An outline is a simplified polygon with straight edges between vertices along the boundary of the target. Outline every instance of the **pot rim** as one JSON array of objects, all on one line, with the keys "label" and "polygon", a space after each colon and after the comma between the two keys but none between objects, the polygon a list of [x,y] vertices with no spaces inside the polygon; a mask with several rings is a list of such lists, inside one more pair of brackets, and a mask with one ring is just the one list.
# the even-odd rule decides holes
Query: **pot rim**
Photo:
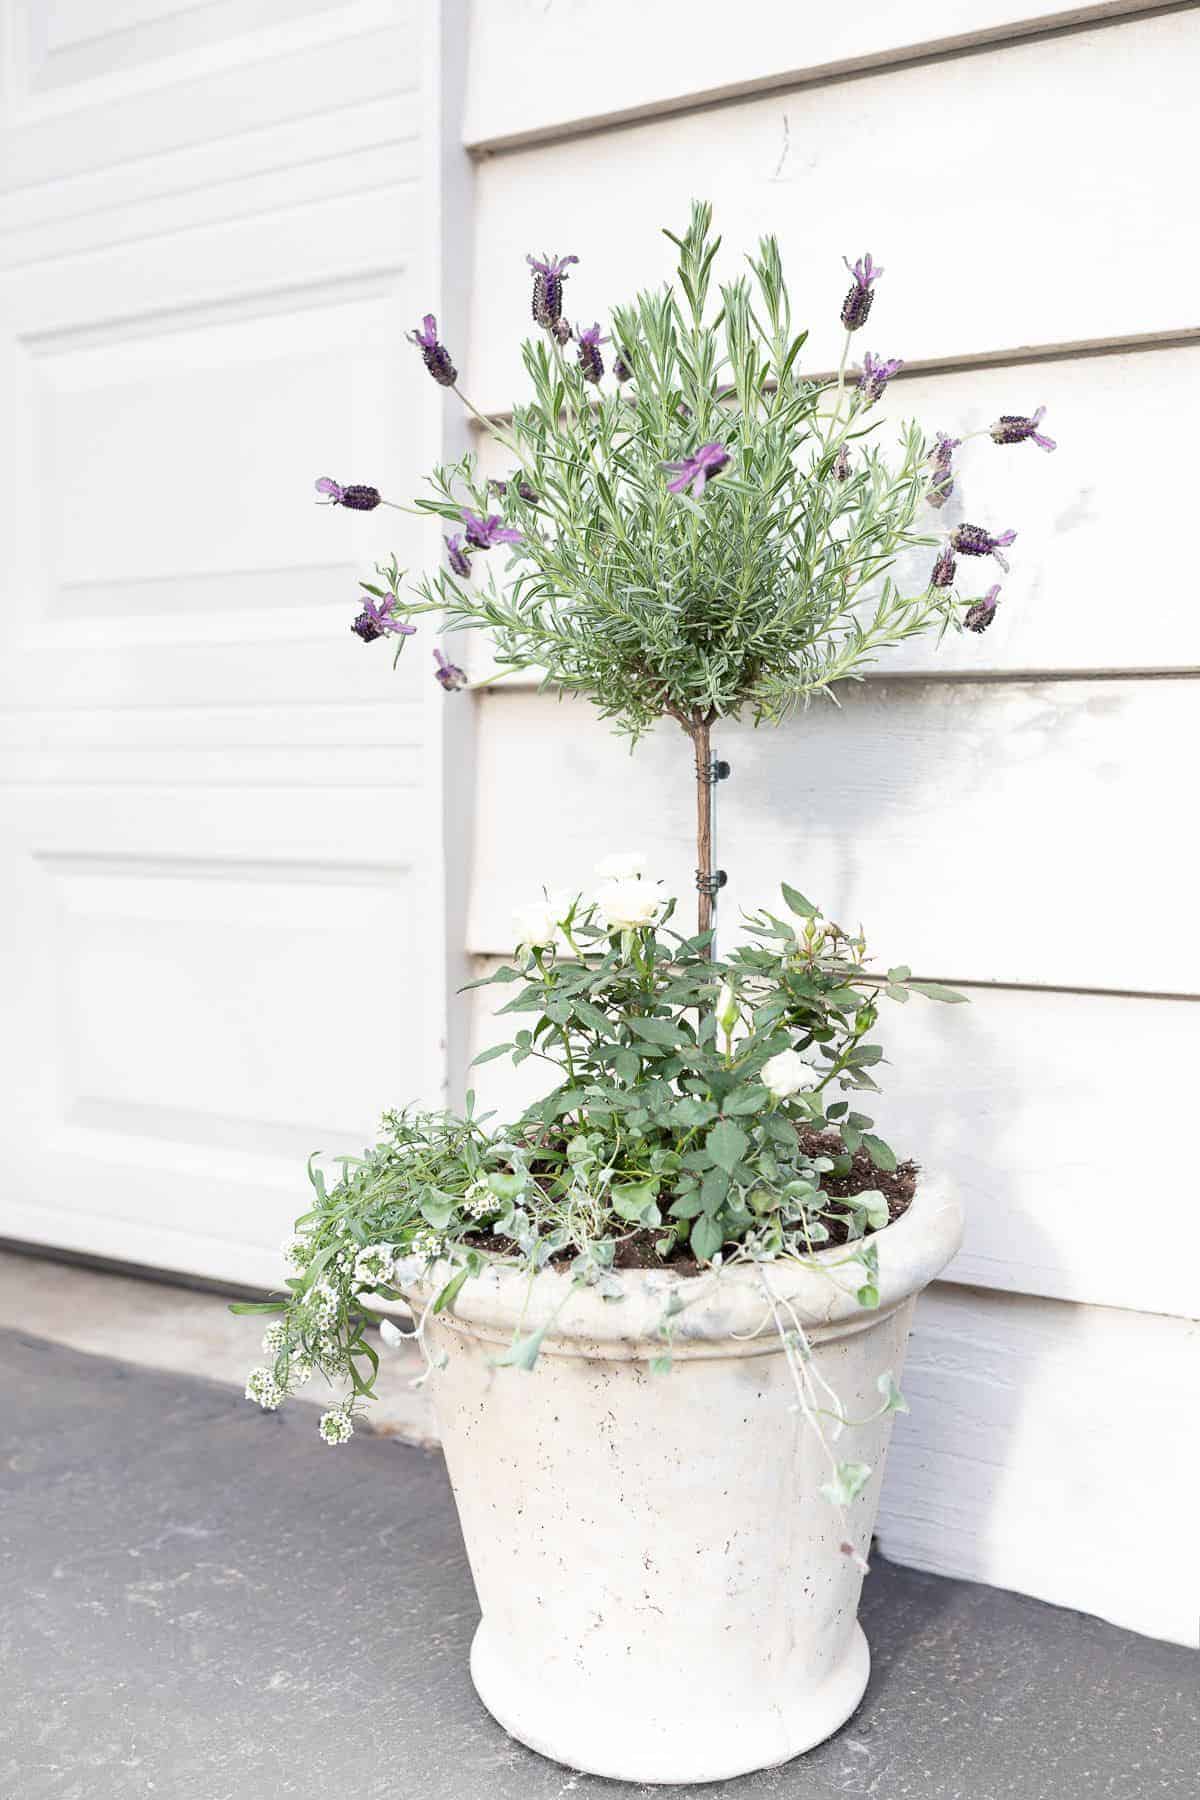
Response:
[{"label": "pot rim", "polygon": [[[502,1344],[545,1327],[542,1353],[608,1358],[701,1357],[762,1354],[781,1349],[767,1288],[788,1325],[798,1324],[808,1336],[822,1341],[867,1329],[909,1300],[939,1274],[961,1245],[963,1224],[958,1198],[926,1176],[903,1216],[855,1244],[820,1250],[810,1258],[738,1263],[692,1275],[676,1275],[667,1270],[618,1270],[624,1296],[606,1300],[595,1287],[573,1288],[571,1276],[549,1268],[533,1276],[497,1258],[462,1285],[450,1308],[437,1317],[438,1326]],[[425,1308],[457,1270],[443,1259],[405,1290],[405,1302],[369,1297],[372,1312],[402,1315]],[[856,1300],[859,1283],[844,1268],[856,1247],[872,1243],[878,1251],[878,1306],[867,1310]]]}]

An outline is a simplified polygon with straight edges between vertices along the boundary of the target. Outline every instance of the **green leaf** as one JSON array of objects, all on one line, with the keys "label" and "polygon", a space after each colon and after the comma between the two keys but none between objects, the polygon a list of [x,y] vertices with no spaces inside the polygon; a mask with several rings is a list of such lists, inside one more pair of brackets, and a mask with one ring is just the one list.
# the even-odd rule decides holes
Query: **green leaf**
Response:
[{"label": "green leaf", "polygon": [[877,1190],[866,1190],[853,1196],[853,1204],[865,1210],[869,1226],[873,1229],[883,1229],[889,1223],[890,1215],[886,1197]]},{"label": "green leaf", "polygon": [[704,1209],[700,1192],[697,1190],[678,1197],[669,1207],[668,1212],[670,1217],[687,1220],[696,1218]]},{"label": "green leaf", "polygon": [[866,1484],[872,1472],[871,1465],[851,1462],[839,1462],[836,1467],[835,1478],[821,1486],[820,1492],[836,1506],[846,1506],[850,1504]]},{"label": "green leaf", "polygon": [[286,1304],[282,1302],[253,1303],[249,1302],[235,1302],[228,1305],[230,1313],[240,1315],[277,1315],[285,1313],[287,1309]]},{"label": "green leaf", "polygon": [[513,1049],[513,1044],[509,1042],[493,1046],[477,1054],[468,1066],[474,1067],[495,1059]]},{"label": "green leaf", "polygon": [[673,1359],[669,1354],[653,1357],[649,1363],[649,1371],[656,1376],[664,1376],[670,1374],[673,1366]]},{"label": "green leaf", "polygon": [[669,1116],[672,1121],[686,1128],[697,1127],[707,1124],[716,1118],[718,1109],[712,1102],[699,1097],[689,1095],[679,1100],[671,1107]]},{"label": "green leaf", "polygon": [[766,1088],[760,1083],[755,1083],[739,1089],[728,1095],[723,1103],[723,1111],[728,1115],[744,1115],[759,1112],[768,1104],[770,1097]]},{"label": "green leaf", "polygon": [[636,1051],[629,1049],[620,1049],[613,1057],[613,1067],[618,1077],[629,1085],[635,1082],[641,1067],[641,1059]]},{"label": "green leaf", "polygon": [[710,1261],[720,1249],[724,1240],[724,1232],[709,1213],[697,1218],[692,1227],[689,1240],[693,1253],[699,1261]]},{"label": "green leaf", "polygon": [[662,1215],[656,1203],[657,1183],[652,1181],[638,1183],[616,1184],[610,1190],[613,1207],[620,1217],[630,1222],[656,1227],[661,1223]]},{"label": "green leaf", "polygon": [[897,1166],[897,1157],[889,1145],[876,1135],[865,1133],[861,1139],[862,1147],[866,1149],[874,1165],[885,1172],[893,1172]]},{"label": "green leaf", "polygon": [[907,982],[911,976],[911,968],[906,965],[898,965],[887,970],[887,982],[892,983]]},{"label": "green leaf", "polygon": [[436,1298],[433,1309],[435,1315],[451,1308],[457,1296],[471,1273],[469,1266],[463,1266],[443,1287]]},{"label": "green leaf", "polygon": [[708,1132],[705,1142],[707,1151],[714,1163],[728,1174],[732,1174],[733,1170],[744,1155],[749,1145],[747,1134],[739,1127],[728,1120],[722,1119]]},{"label": "green leaf", "polygon": [[968,1003],[968,997],[942,984],[911,980],[906,984],[910,990],[933,1000],[945,1003]]},{"label": "green leaf", "polygon": [[878,1288],[872,1284],[867,1284],[857,1291],[856,1298],[860,1306],[869,1310],[878,1307],[880,1298]]},{"label": "green leaf", "polygon": [[784,899],[790,910],[799,916],[807,919],[819,916],[819,909],[796,890],[785,883],[781,883],[781,891]]},{"label": "green leaf", "polygon": [[634,1032],[650,1043],[674,1047],[683,1040],[683,1035],[677,1025],[669,1020],[658,1018],[647,1018],[633,1017],[629,1022]]},{"label": "green leaf", "polygon": [[889,1413],[897,1412],[908,1413],[910,1409],[895,1380],[893,1373],[889,1369],[878,1378],[877,1387],[884,1401],[884,1410]]},{"label": "green leaf", "polygon": [[452,1202],[431,1193],[422,1199],[419,1208],[421,1215],[435,1231],[443,1231],[449,1223],[452,1212]]},{"label": "green leaf", "polygon": [[517,1337],[505,1352],[490,1359],[493,1365],[498,1367],[509,1366],[530,1370],[534,1368],[548,1326],[544,1325],[533,1332],[521,1337]]}]

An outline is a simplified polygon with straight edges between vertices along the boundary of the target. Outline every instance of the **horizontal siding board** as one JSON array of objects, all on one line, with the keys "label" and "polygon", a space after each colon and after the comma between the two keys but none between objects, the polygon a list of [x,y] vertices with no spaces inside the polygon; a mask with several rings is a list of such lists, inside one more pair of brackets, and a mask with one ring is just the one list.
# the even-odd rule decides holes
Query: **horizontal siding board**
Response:
[{"label": "horizontal siding board", "polygon": [[[969,1285],[1186,1317],[1200,1313],[1200,1211],[1182,1207],[1174,1224],[1172,1258],[1130,1255],[1127,1240],[1161,1187],[1160,1177],[1126,1165],[1118,1122],[1131,1113],[1130,1096],[1146,1078],[1130,1071],[1154,1070],[1155,1106],[1165,1120],[1185,1119],[1200,1045],[1200,1007],[1189,1001],[967,987],[970,1006],[949,1007],[914,1001],[905,1008],[885,1006],[879,1034],[888,1062],[878,1077],[884,1092],[863,1102],[891,1143],[960,1194],[966,1217],[965,1243],[948,1276]],[[470,1076],[481,1106],[511,1117],[554,1083],[554,1070],[532,1059],[516,1069],[503,1057],[480,1067]],[[472,997],[471,1056],[509,1036],[510,1022],[493,1016],[507,992],[499,987],[476,990]]]},{"label": "horizontal siding board", "polygon": [[[841,72],[1096,19],[1111,19],[1150,10],[1154,0],[1119,0],[1099,5],[1014,5],[1011,0],[918,0],[898,8],[892,0],[861,0],[855,7],[798,7],[793,0],[753,0],[737,9],[737,29],[730,29],[730,11],[720,0],[699,0],[688,9],[686,30],[681,30],[678,11],[621,0],[601,8],[582,5],[547,7],[544,0],[471,0],[465,141],[476,150],[567,133],[613,121],[772,86],[828,77]],[[495,77],[520,43],[521,80],[508,82]],[[614,46],[636,47],[636,54],[614,53]]]},{"label": "horizontal siding board", "polygon": [[1200,1378],[1200,1327],[1185,1321],[938,1286],[919,1301],[902,1386],[912,1411],[898,1418],[884,1481],[878,1532],[883,1554],[914,1567],[1023,1591],[1043,1600],[1091,1612],[1129,1629],[1195,1646],[1200,1559],[1196,1534],[1174,1529],[1164,1509],[1171,1496],[1190,1493],[1200,1477],[1200,1437],[1187,1427]]},{"label": "horizontal siding board", "polygon": [[[1047,408],[1046,428],[1060,440],[1053,456],[1030,445],[998,447],[984,436],[959,451],[955,493],[940,514],[926,509],[918,527],[934,535],[965,519],[1018,529],[1011,574],[1002,583],[1002,605],[988,633],[915,640],[884,654],[876,666],[882,674],[973,674],[1194,669],[1200,662],[1194,598],[1186,582],[1153,580],[1146,534],[1159,506],[1163,469],[1186,466],[1191,458],[1192,416],[1184,397],[1200,394],[1200,345],[897,379],[880,405],[879,441],[887,447],[908,417],[961,436],[983,430],[1002,413]],[[934,553],[924,549],[905,559],[894,571],[905,592],[923,588]],[[1002,574],[991,562],[961,563],[960,592],[976,595]],[[481,438],[481,463],[490,475],[506,474],[513,459],[495,439]],[[1139,443],[1154,452],[1130,454]]]},{"label": "horizontal siding board", "polygon": [[[722,903],[731,926],[739,909],[777,901],[779,880],[787,877],[848,926],[864,920],[879,959],[962,980],[1187,994],[1200,993],[1200,949],[1191,936],[1196,865],[1190,832],[1179,826],[1179,782],[1193,745],[1197,685],[1188,679],[1033,683],[876,683],[849,691],[840,707],[817,705],[776,732],[732,726],[713,735],[734,770],[720,794],[719,861],[731,874]],[[497,690],[480,701],[476,834],[467,948],[476,953],[506,950],[512,910],[540,887],[584,885],[600,855],[633,844],[648,850],[673,893],[687,897],[693,885],[692,778],[688,746],[676,727],[660,726],[630,755],[585,703]]]},{"label": "horizontal siding board", "polygon": [[[662,225],[679,229],[694,195],[711,198],[728,244],[723,269],[730,274],[763,231],[778,231],[802,323],[811,325],[808,367],[836,368],[842,342],[838,314],[847,282],[840,258],[870,249],[887,270],[864,341],[871,350],[920,360],[1180,331],[1195,324],[1186,299],[1200,277],[1200,247],[1177,232],[1192,156],[1190,119],[1200,14],[1187,10],[969,57],[875,74],[827,88],[812,88],[484,161],[478,172],[470,355],[455,357],[475,404],[501,411],[523,387],[517,343],[528,309],[527,250],[577,251],[584,259],[567,284],[567,315],[586,323],[671,271]],[[1051,190],[1044,133],[1014,126],[1014,118],[1052,120],[1055,142],[1088,150],[1056,161]]]}]

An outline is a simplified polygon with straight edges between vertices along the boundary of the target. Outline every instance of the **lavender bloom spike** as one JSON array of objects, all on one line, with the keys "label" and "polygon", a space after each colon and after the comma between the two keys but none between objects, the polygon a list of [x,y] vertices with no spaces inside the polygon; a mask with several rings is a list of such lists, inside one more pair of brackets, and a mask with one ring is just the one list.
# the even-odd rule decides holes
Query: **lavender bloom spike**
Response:
[{"label": "lavender bloom spike", "polygon": [[871,406],[881,397],[889,381],[904,364],[901,359],[878,360],[869,352],[864,352],[861,372],[856,377],[857,385],[863,397],[865,406]]},{"label": "lavender bloom spike", "polygon": [[379,604],[371,595],[364,597],[363,609],[352,622],[351,628],[365,644],[389,633],[404,637],[415,635],[416,628],[399,617],[396,611],[397,603],[395,596],[388,596]]},{"label": "lavender bloom spike", "polygon": [[930,454],[928,460],[934,471],[926,497],[928,505],[940,510],[954,489],[954,477],[952,469],[952,453],[960,446],[961,440],[953,438],[942,432],[938,432],[934,448]]},{"label": "lavender bloom spike", "polygon": [[[540,497],[523,475],[517,475],[514,479],[515,490],[519,497],[528,504],[535,505],[539,503]],[[487,484],[489,491],[502,498],[508,491],[509,481],[491,478]]]},{"label": "lavender bloom spike", "polygon": [[950,536],[950,547],[960,553],[973,556],[991,555],[1005,571],[1009,571],[1009,563],[1000,551],[1015,541],[1016,531],[1009,530],[996,537],[980,526],[963,523]]},{"label": "lavender bloom spike", "polygon": [[599,346],[610,341],[608,337],[601,336],[600,324],[596,324],[579,333],[577,338],[579,366],[585,380],[595,384],[599,384],[604,372],[604,366],[600,353]]},{"label": "lavender bloom spike", "polygon": [[523,534],[515,529],[503,527],[499,514],[489,514],[484,520],[464,509],[461,516],[466,530],[466,541],[476,549],[485,550],[499,544],[508,543],[516,544],[523,541]]},{"label": "lavender bloom spike", "polygon": [[564,318],[559,318],[550,328],[551,334],[562,348],[571,340],[573,334],[571,324]]},{"label": "lavender bloom spike", "polygon": [[579,262],[579,257],[572,255],[560,258],[547,256],[540,260],[528,254],[525,259],[535,273],[532,300],[532,316],[537,324],[548,330],[553,328],[561,319],[563,295],[563,284],[568,266]]},{"label": "lavender bloom spike", "polygon": [[468,554],[463,547],[461,535],[456,534],[445,539],[448,563],[453,573],[463,579],[469,578],[471,571],[471,566]]},{"label": "lavender bloom spike", "polygon": [[853,276],[853,284],[846,297],[841,310],[841,320],[848,332],[858,329],[867,321],[873,302],[872,284],[882,276],[884,270],[874,264],[869,253],[851,265],[847,258],[842,259]]},{"label": "lavender bloom spike", "polygon": [[955,579],[956,561],[951,545],[947,544],[939,554],[933,566],[930,578],[930,587],[944,589],[950,587]]},{"label": "lavender bloom spike", "polygon": [[445,348],[438,340],[436,319],[433,314],[423,316],[422,330],[409,333],[409,340],[420,348],[425,366],[434,380],[444,387],[453,387],[457,379],[457,372]]},{"label": "lavender bloom spike", "polygon": [[839,451],[832,467],[832,474],[837,481],[844,482],[849,478],[851,466],[848,446],[843,445]]},{"label": "lavender bloom spike", "polygon": [[433,655],[436,665],[434,673],[435,678],[446,692],[457,691],[467,687],[469,679],[465,671],[444,656],[440,649],[434,648]]},{"label": "lavender bloom spike", "polygon": [[351,510],[362,511],[372,511],[382,503],[380,492],[375,487],[363,484],[342,485],[327,477],[322,477],[315,484],[318,493],[328,496],[327,504],[341,505]]},{"label": "lavender bloom spike", "polygon": [[618,384],[623,384],[633,378],[633,369],[623,348],[619,347],[614,357],[613,366],[613,375]]},{"label": "lavender bloom spike", "polygon": [[693,455],[680,461],[663,463],[663,469],[672,472],[672,478],[666,483],[668,492],[680,493],[690,488],[693,497],[700,498],[710,477],[720,472],[730,462],[730,454],[721,443],[713,442],[701,446]]},{"label": "lavender bloom spike", "polygon": [[986,630],[993,620],[1001,587],[996,583],[982,599],[974,603],[968,610],[964,619],[965,628],[978,634]]},{"label": "lavender bloom spike", "polygon": [[1033,416],[1003,415],[990,428],[990,435],[996,444],[1010,444],[1031,440],[1047,452],[1057,449],[1056,441],[1040,433],[1037,428],[1046,410],[1044,406],[1039,406]]}]

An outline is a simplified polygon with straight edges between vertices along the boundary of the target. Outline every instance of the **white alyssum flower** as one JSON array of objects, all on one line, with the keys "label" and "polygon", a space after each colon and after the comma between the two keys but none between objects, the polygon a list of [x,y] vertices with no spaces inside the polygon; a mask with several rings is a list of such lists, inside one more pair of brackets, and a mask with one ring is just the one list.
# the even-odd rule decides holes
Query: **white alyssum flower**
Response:
[{"label": "white alyssum flower", "polygon": [[336,1289],[328,1281],[320,1281],[312,1288],[307,1297],[307,1303],[314,1323],[320,1328],[332,1325],[338,1313],[338,1295]]},{"label": "white alyssum flower", "polygon": [[670,901],[661,882],[630,878],[603,883],[597,891],[596,900],[609,931],[640,929],[654,924]]},{"label": "white alyssum flower", "polygon": [[437,1258],[441,1254],[442,1240],[438,1233],[431,1230],[424,1230],[416,1233],[410,1243],[410,1253],[413,1258],[419,1259],[419,1266],[423,1268],[424,1264]]},{"label": "white alyssum flower", "polygon": [[289,1392],[297,1390],[305,1385],[311,1378],[314,1372],[313,1360],[303,1351],[298,1349],[292,1352],[288,1371],[287,1384]]},{"label": "white alyssum flower", "polygon": [[301,1272],[306,1266],[312,1250],[311,1241],[306,1237],[299,1235],[294,1235],[285,1240],[281,1248],[285,1264]]},{"label": "white alyssum flower", "polygon": [[275,1410],[284,1398],[284,1390],[276,1380],[272,1371],[265,1367],[259,1367],[252,1370],[247,1380],[245,1391],[245,1398],[256,1402],[265,1410]]},{"label": "white alyssum flower", "polygon": [[390,1285],[395,1258],[395,1246],[388,1244],[379,1244],[359,1250],[354,1264],[353,1279],[356,1285],[363,1288],[373,1288],[381,1284]]},{"label": "white alyssum flower", "polygon": [[821,1078],[818,1071],[797,1052],[789,1049],[779,1053],[764,1064],[759,1078],[776,1099],[787,1099],[800,1092],[813,1090],[819,1083]]},{"label": "white alyssum flower", "polygon": [[354,1426],[347,1405],[343,1404],[324,1413],[321,1417],[318,1428],[320,1436],[327,1445],[336,1446],[348,1442],[354,1433]]},{"label": "white alyssum flower", "polygon": [[477,1181],[465,1193],[460,1203],[461,1210],[467,1217],[477,1221],[486,1219],[500,1210],[501,1203],[485,1182]]},{"label": "white alyssum flower", "polygon": [[513,916],[514,932],[518,949],[552,948],[561,936],[561,924],[570,912],[576,897],[561,890],[517,908]]},{"label": "white alyssum flower", "polygon": [[276,1356],[286,1347],[288,1334],[286,1324],[282,1319],[272,1323],[267,1327],[262,1340],[261,1348],[264,1355]]},{"label": "white alyssum flower", "polygon": [[608,855],[596,865],[596,875],[603,881],[621,881],[635,879],[644,875],[647,865],[647,859],[641,852],[625,852]]}]

